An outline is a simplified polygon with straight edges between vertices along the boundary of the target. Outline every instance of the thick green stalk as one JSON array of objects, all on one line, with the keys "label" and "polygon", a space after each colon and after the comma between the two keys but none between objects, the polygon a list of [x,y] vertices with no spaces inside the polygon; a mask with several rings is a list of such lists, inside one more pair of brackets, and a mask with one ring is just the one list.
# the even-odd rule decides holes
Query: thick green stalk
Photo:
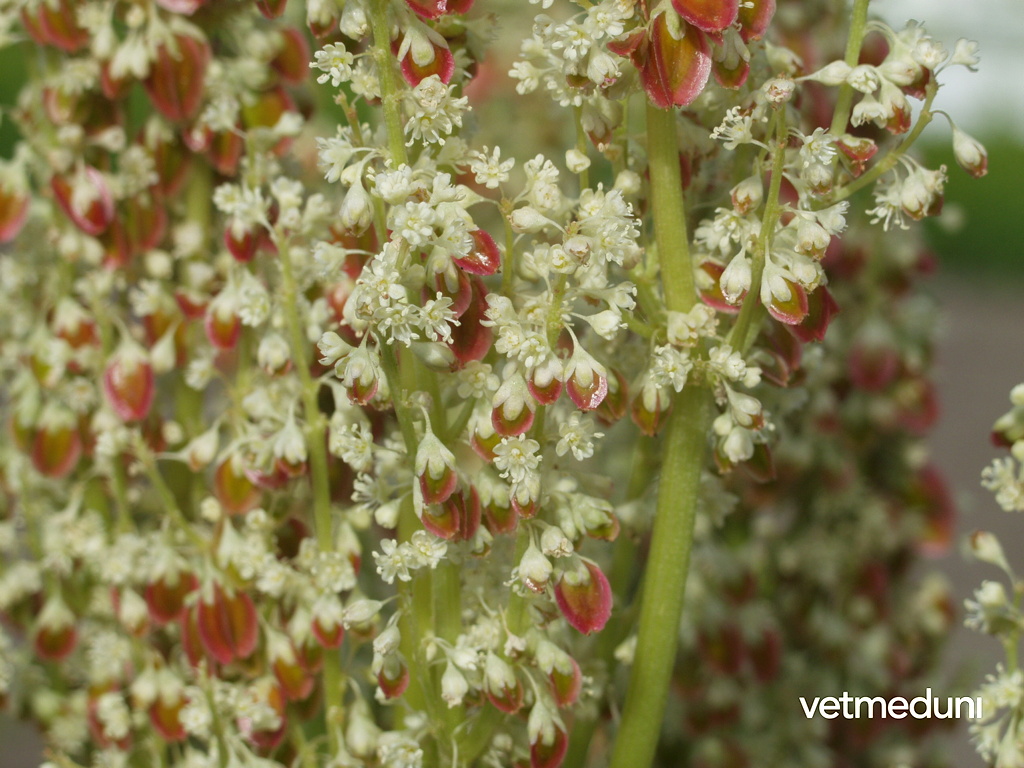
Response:
[{"label": "thick green stalk", "polygon": [[[610,762],[611,768],[646,768],[651,765],[658,742],[675,658],[691,550],[701,471],[704,461],[710,412],[707,391],[694,383],[676,397],[667,428],[655,520],[644,581],[635,656],[622,717]],[[654,229],[666,306],[669,311],[687,312],[696,302],[679,167],[675,114],[647,104],[648,149]]]}]

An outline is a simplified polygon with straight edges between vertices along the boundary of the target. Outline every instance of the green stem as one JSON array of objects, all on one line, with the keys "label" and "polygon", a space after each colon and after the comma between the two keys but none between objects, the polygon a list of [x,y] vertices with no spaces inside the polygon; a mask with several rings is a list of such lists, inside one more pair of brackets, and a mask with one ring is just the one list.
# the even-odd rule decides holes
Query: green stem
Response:
[{"label": "green stem", "polygon": [[395,166],[408,163],[401,110],[401,95],[396,75],[390,41],[390,25],[387,12],[389,4],[386,0],[376,0],[368,4],[373,38],[373,56],[377,67],[382,96],[382,103],[387,130],[390,156]]},{"label": "green stem", "polygon": [[[705,389],[693,384],[676,397],[667,428],[655,519],[642,596],[636,650],[623,713],[610,764],[611,768],[646,768],[651,765],[659,738],[676,652],[697,509],[700,476],[705,457],[707,428],[710,418],[709,400]],[[679,169],[675,114],[647,104],[648,149],[655,234],[667,310],[685,313],[696,303]]]},{"label": "green stem", "polygon": [[706,446],[706,428],[710,415],[707,393],[699,386],[685,388],[677,399],[669,420],[655,521],[644,581],[636,649],[622,718],[612,757],[611,768],[646,768],[651,765],[658,741],[674,664],[692,546],[701,470],[703,466]]},{"label": "green stem", "polygon": [[690,257],[679,161],[679,153],[675,113],[669,110],[662,110],[648,102],[647,111],[647,131],[651,202],[660,272],[667,311],[686,312],[694,306],[696,296],[692,265]]},{"label": "green stem", "polygon": [[764,268],[781,211],[779,204],[779,197],[783,175],[787,137],[786,121],[782,112],[778,112],[774,117],[777,134],[777,141],[773,158],[770,186],[762,218],[761,227],[755,250],[753,254],[750,287],[743,301],[740,312],[728,338],[728,343],[735,349],[745,351],[754,338],[749,332],[752,319],[760,302],[760,289]]},{"label": "green stem", "polygon": [[[310,479],[313,495],[313,510],[315,534],[319,548],[325,552],[332,552],[335,548],[331,510],[328,461],[326,452],[325,421],[319,409],[318,398],[319,382],[312,377],[309,369],[308,346],[298,314],[298,289],[288,244],[283,238],[277,238],[283,282],[283,302],[290,339],[292,355],[302,388],[302,399],[306,425],[305,434],[310,465]],[[337,753],[340,746],[340,725],[343,709],[344,686],[339,652],[325,653],[323,671],[325,706],[325,724],[332,753]]]},{"label": "green stem", "polygon": [[[855,0],[852,13],[851,24],[844,57],[845,63],[851,68],[857,66],[866,28],[869,0]],[[840,88],[830,129],[830,133],[836,136],[845,135],[852,108],[854,89],[848,83],[844,83]]]}]

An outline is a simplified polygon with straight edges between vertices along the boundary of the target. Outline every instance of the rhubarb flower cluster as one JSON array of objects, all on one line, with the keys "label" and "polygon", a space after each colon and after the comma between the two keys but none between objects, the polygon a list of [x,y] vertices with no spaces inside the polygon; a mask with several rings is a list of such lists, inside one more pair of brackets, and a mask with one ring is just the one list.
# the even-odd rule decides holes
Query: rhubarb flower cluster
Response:
[{"label": "rhubarb flower cluster", "polygon": [[[664,765],[829,764],[856,753],[858,766],[887,766],[928,742],[928,730],[831,728],[780,716],[800,692],[832,685],[867,695],[927,683],[951,616],[944,584],[909,573],[915,558],[947,544],[953,508],[921,442],[937,411],[928,373],[934,310],[911,289],[928,264],[912,234],[885,230],[939,212],[946,169],[928,170],[906,152],[929,121],[943,68],[978,63],[967,41],[949,55],[916,24],[898,32],[872,22],[863,63],[838,60],[841,3],[744,2],[543,0],[530,33],[496,60],[495,22],[539,9],[505,0],[102,0],[10,0],[0,4],[0,29],[16,29],[36,63],[10,115],[23,137],[0,167],[0,413],[9,438],[0,449],[0,705],[42,727],[54,766],[321,766],[381,768],[604,765],[603,744],[616,743],[612,766],[640,765],[636,742]],[[682,565],[682,620],[647,601]],[[985,149],[954,126],[954,152],[973,176],[985,172]],[[1019,506],[1014,469],[998,463],[988,476],[1005,506]],[[626,693],[630,676],[666,684],[664,695]],[[515,120],[477,119],[510,99]],[[858,210],[854,193],[871,185],[876,207]],[[925,100],[915,123],[906,99]]]}]

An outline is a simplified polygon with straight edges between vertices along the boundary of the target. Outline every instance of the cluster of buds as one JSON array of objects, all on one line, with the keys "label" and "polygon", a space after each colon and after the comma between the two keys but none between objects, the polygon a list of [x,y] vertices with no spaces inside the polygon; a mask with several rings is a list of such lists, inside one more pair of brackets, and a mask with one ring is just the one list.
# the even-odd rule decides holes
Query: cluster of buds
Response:
[{"label": "cluster of buds", "polygon": [[[435,767],[603,765],[591,744],[624,739],[638,718],[659,732],[665,701],[623,694],[625,680],[660,642],[673,702],[658,759],[671,766],[819,765],[857,752],[862,766],[887,766],[927,732],[817,728],[801,719],[764,726],[800,692],[833,684],[870,695],[926,683],[951,616],[944,585],[907,575],[914,558],[947,544],[953,510],[919,442],[937,414],[927,369],[932,322],[910,288],[925,265],[912,236],[884,230],[939,212],[945,169],[927,170],[905,153],[929,120],[943,67],[976,64],[974,48],[961,41],[951,57],[916,24],[898,32],[873,24],[863,60],[830,62],[839,3],[776,16],[773,0],[559,2],[538,17],[509,74],[536,123],[574,127],[569,149],[551,136],[523,147],[517,125],[473,125],[472,110],[506,98],[487,52],[494,18],[525,7],[505,0],[156,0],[97,2],[14,0],[0,7],[0,29],[21,28],[40,61],[10,113],[24,137],[0,170],[0,414],[11,438],[0,449],[0,704],[40,724],[57,765]],[[652,620],[638,584],[691,555],[694,563],[682,622]],[[984,149],[954,126],[956,158],[975,176],[985,172]],[[667,551],[657,527],[677,506],[697,510]],[[851,196],[875,183],[876,209],[857,211]],[[644,765],[619,745],[612,766]],[[637,99],[647,104],[644,131],[630,117]],[[915,125],[906,98],[925,99]]]}]

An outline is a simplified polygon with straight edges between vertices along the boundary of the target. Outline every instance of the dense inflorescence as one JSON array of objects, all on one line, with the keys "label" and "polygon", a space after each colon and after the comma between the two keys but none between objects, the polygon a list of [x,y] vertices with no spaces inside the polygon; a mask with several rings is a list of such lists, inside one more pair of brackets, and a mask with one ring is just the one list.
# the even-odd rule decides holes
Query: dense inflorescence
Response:
[{"label": "dense inflorescence", "polygon": [[[1022,623],[1020,597],[1023,588],[1021,578],[996,535],[980,529],[970,536],[970,551],[977,560],[1000,569],[1006,581],[985,580],[974,593],[974,599],[965,601],[967,627],[999,641],[1005,653],[1005,663],[1000,663],[975,693],[982,703],[982,711],[971,727],[975,747],[987,763],[1001,768],[1024,764],[1024,736],[1021,724],[1021,712],[1024,705],[1024,677],[1018,665]],[[1024,512],[1024,385],[1018,385],[1010,392],[1011,410],[999,417],[993,426],[991,434],[992,442],[998,448],[1009,451],[1010,455],[997,458],[982,472],[982,485],[993,494],[999,507],[1007,513]]]},{"label": "dense inflorescence", "polygon": [[[977,64],[973,43],[947,51],[916,23],[899,30],[866,19],[867,0],[857,0],[849,33],[836,3],[546,1],[503,75],[495,63],[495,21],[529,6],[492,0],[256,0],[8,0],[0,5],[0,39],[32,52],[30,75],[9,115],[23,137],[0,167],[0,370],[6,439],[0,449],[0,702],[43,728],[56,766],[575,766],[604,764],[603,747],[615,743],[612,766],[648,764],[630,745],[639,741],[664,766],[890,766],[894,760],[942,760],[918,744],[932,729],[825,725],[802,717],[796,699],[810,691],[909,692],[929,683],[952,613],[944,584],[909,576],[918,555],[946,544],[953,510],[920,441],[937,412],[929,372],[934,309],[914,288],[929,262],[906,225],[940,210],[946,168],[928,169],[906,153],[930,120],[943,68]],[[956,159],[975,176],[985,173],[985,149],[954,126]]]}]

